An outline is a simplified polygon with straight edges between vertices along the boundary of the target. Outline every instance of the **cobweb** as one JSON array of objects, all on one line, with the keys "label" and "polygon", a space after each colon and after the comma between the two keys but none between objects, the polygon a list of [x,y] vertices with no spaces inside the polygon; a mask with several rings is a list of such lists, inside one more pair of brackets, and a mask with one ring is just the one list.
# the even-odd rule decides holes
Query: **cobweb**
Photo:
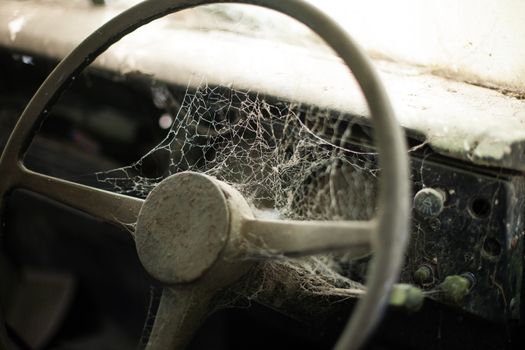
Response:
[{"label": "cobweb", "polygon": [[[166,86],[152,88],[156,105],[162,105],[173,118],[172,124],[166,136],[161,142],[132,165],[97,174],[97,181],[108,184],[115,192],[145,198],[152,189],[166,177],[184,171],[193,171],[207,174],[227,183],[239,190],[256,211],[272,209],[274,216],[295,219],[366,219],[372,216],[375,205],[376,184],[373,179],[377,173],[375,153],[361,151],[351,143],[356,117],[291,102],[276,102],[252,93],[234,89],[230,87],[211,86],[202,81],[195,89],[187,88],[182,101],[178,101]],[[158,177],[145,176],[142,171],[145,160],[154,156],[166,159],[166,166]]]},{"label": "cobweb", "polygon": [[[239,191],[251,206],[256,216],[302,220],[366,220],[372,217],[375,209],[377,164],[375,154],[361,150],[351,142],[356,138],[357,117],[293,102],[283,102],[248,91],[237,90],[232,87],[214,86],[202,81],[194,88],[189,87],[179,100],[169,87],[158,83],[152,86],[154,103],[167,112],[173,121],[164,140],[133,164],[107,172],[97,173],[97,179],[119,193],[145,198],[151,190],[165,178],[178,172],[193,171],[207,174],[227,183]],[[280,259],[256,264],[256,271],[236,289],[237,295],[277,308],[271,295],[275,295],[276,289],[294,291],[295,295],[341,296],[346,297],[358,295],[363,286],[349,278],[347,266],[352,263],[342,255],[324,255],[300,259]],[[156,176],[145,175],[144,166],[152,158],[166,160]]]}]

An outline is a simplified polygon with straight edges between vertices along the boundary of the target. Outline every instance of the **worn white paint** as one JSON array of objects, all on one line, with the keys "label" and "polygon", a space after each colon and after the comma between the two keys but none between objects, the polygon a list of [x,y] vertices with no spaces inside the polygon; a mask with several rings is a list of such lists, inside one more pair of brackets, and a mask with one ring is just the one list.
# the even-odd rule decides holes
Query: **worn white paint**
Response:
[{"label": "worn white paint", "polygon": [[26,18],[22,16],[21,16],[14,19],[8,23],[9,35],[10,38],[13,42],[16,38],[16,36],[21,30],[26,22]]},{"label": "worn white paint", "polygon": [[381,56],[426,66],[434,70],[439,70],[458,78],[499,86],[525,93],[525,0],[369,0],[365,1],[345,0],[310,0],[339,20],[360,43],[371,52]]},{"label": "worn white paint", "polygon": [[[235,88],[248,89],[294,101],[306,101],[317,105],[365,115],[367,110],[361,95],[346,67],[335,57],[326,52],[298,46],[266,36],[240,35],[243,30],[199,30],[194,27],[209,26],[209,13],[204,16],[193,13],[189,22],[180,17],[163,19],[138,30],[113,46],[93,64],[97,67],[123,74],[139,72],[181,85],[197,85],[204,80],[211,84],[231,85]],[[507,96],[497,91],[447,79],[430,74],[426,67],[409,67],[377,59],[376,65],[392,99],[400,124],[422,135],[435,150],[444,154],[480,164],[525,170],[525,101]],[[83,39],[119,11],[111,8],[90,7],[84,2],[73,11],[73,4],[66,1],[41,2],[37,0],[17,1],[5,1],[0,3],[0,45],[55,58],[64,57]],[[22,15],[28,20],[15,39],[11,40],[8,22]]]}]

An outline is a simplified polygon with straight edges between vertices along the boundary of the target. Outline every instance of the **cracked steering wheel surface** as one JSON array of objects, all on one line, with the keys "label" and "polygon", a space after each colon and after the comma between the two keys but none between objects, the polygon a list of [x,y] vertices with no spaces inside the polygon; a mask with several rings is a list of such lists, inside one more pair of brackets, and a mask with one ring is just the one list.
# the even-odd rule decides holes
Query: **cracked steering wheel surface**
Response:
[{"label": "cracked steering wheel surface", "polygon": [[[179,349],[185,345],[208,312],[209,303],[216,294],[244,275],[252,263],[248,259],[261,247],[287,255],[298,256],[371,246],[374,253],[369,271],[366,295],[361,299],[337,344],[335,349],[355,349],[360,347],[377,323],[386,304],[390,290],[399,273],[408,236],[409,210],[409,188],[408,159],[404,137],[379,79],[366,57],[344,30],[313,6],[301,0],[248,0],[228,1],[206,0],[149,0],[134,6],[108,22],[85,40],[60,63],[41,86],[24,111],[5,149],[0,162],[0,194],[3,199],[12,188],[21,187],[41,194],[114,224],[137,223],[135,235],[137,250],[142,263],[151,275],[163,283],[165,287],[147,349]],[[33,172],[24,167],[22,160],[45,110],[49,108],[73,79],[99,55],[123,36],[160,17],[196,6],[214,3],[240,3],[256,5],[275,10],[302,22],[320,36],[343,60],[355,76],[365,96],[372,116],[381,169],[379,210],[374,220],[366,221],[296,221],[256,219],[241,194],[227,184],[206,175],[190,172],[179,173],[165,179],[144,200],[88,187]]]}]

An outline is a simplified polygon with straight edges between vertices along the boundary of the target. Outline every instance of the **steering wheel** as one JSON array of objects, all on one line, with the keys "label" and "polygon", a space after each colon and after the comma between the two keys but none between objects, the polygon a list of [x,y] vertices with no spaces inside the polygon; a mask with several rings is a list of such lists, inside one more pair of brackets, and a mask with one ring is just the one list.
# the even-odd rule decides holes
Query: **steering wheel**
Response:
[{"label": "steering wheel", "polygon": [[[50,74],[26,107],[7,144],[0,160],[0,195],[3,200],[12,188],[20,187],[36,192],[114,224],[136,223],[135,241],[140,260],[148,272],[165,286],[146,350],[182,349],[207,314],[212,298],[244,275],[253,263],[248,259],[262,247],[286,255],[300,256],[366,247],[374,252],[369,270],[366,295],[359,301],[335,349],[358,349],[378,322],[387,302],[390,291],[399,274],[407,242],[410,211],[408,159],[405,140],[378,76],[363,52],[343,29],[312,5],[300,0],[147,0],[125,11],[102,26],[75,48]],[[108,47],[139,27],[163,16],[200,5],[215,3],[240,3],[256,5],[281,12],[303,23],[315,32],[339,55],[355,76],[366,98],[372,117],[381,170],[379,186],[379,209],[374,219],[369,221],[301,221],[256,219],[240,193],[225,183],[204,174],[189,172],[178,173],[167,178],[151,191],[145,200],[97,189],[30,171],[23,165],[23,157],[44,114],[75,77]]]}]

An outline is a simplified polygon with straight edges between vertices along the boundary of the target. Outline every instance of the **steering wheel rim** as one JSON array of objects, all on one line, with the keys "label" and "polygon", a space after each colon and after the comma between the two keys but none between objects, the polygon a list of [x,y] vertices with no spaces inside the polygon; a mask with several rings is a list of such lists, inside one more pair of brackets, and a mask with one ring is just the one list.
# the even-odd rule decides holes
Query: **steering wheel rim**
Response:
[{"label": "steering wheel rim", "polygon": [[136,29],[154,20],[179,11],[201,5],[223,3],[251,4],[274,10],[301,22],[318,35],[338,54],[354,75],[364,95],[371,114],[379,157],[379,164],[382,170],[379,186],[379,209],[377,214],[376,249],[370,265],[366,294],[359,302],[336,345],[337,350],[359,348],[376,325],[387,303],[387,297],[400,272],[409,233],[410,203],[410,192],[407,147],[402,131],[396,121],[392,107],[377,74],[363,52],[346,32],[335,22],[312,5],[300,0],[164,0],[149,0],[138,4],[110,20],[87,38],[66,57],[59,64],[47,78],[33,97],[22,114],[5,148],[0,161],[0,194],[3,207],[5,194],[13,187],[24,186],[20,179],[29,171],[22,164],[22,159],[43,116],[73,79],[77,76],[97,57],[113,44]]}]

